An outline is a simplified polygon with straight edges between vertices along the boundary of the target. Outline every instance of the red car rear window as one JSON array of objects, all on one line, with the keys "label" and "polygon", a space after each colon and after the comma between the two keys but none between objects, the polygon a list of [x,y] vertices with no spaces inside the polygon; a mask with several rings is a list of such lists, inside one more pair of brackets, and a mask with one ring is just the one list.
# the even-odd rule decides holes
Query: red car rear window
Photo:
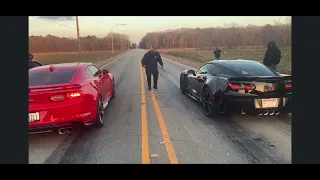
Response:
[{"label": "red car rear window", "polygon": [[67,83],[71,80],[76,71],[75,69],[57,69],[51,72],[49,70],[39,71],[33,71],[29,72],[29,86],[33,86],[50,85]]}]

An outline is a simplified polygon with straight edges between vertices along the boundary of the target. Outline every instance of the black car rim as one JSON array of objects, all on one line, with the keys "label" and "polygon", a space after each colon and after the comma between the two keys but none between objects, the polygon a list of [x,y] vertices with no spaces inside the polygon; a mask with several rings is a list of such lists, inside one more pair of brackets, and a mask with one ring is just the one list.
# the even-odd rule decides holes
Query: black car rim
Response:
[{"label": "black car rim", "polygon": [[101,100],[99,100],[99,108],[98,106],[99,120],[102,124],[103,123],[104,111],[103,104]]},{"label": "black car rim", "polygon": [[210,94],[208,90],[205,90],[203,94],[203,101],[204,111],[207,115],[209,113],[212,107],[212,102]]}]

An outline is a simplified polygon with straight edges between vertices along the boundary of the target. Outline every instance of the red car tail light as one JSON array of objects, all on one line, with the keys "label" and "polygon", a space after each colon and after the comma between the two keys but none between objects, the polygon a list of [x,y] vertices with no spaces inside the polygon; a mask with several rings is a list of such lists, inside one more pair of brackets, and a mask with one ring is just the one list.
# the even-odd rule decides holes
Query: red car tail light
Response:
[{"label": "red car tail light", "polygon": [[70,99],[78,98],[82,96],[83,94],[83,93],[79,91],[80,92],[77,92],[67,93],[66,97],[68,97]]},{"label": "red car tail light", "polygon": [[80,91],[76,91],[78,92],[71,92],[63,94],[55,95],[54,95],[50,97],[51,101],[55,101],[54,102],[58,101],[62,101],[68,99],[74,99],[79,98],[83,96],[83,93]]},{"label": "red car tail light", "polygon": [[51,96],[50,99],[53,101],[63,101],[65,99],[64,95],[53,95],[55,96]]}]

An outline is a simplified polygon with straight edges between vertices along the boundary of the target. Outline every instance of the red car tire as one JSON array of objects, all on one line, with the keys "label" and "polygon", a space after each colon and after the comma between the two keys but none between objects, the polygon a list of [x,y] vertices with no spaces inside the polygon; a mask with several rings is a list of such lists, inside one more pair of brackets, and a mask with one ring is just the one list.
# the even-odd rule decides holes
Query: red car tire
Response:
[{"label": "red car tire", "polygon": [[95,127],[100,128],[104,126],[104,111],[102,99],[100,95],[99,96],[97,99],[96,112],[96,118],[94,124]]}]

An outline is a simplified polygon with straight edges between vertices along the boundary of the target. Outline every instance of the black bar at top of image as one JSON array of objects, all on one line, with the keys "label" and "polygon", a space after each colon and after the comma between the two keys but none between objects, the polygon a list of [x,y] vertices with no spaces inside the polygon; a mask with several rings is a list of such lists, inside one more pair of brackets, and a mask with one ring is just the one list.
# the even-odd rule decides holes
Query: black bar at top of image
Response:
[{"label": "black bar at top of image", "polygon": [[0,122],[0,164],[28,164],[28,120],[27,122],[28,114],[28,56],[28,16],[0,16],[1,28],[0,27],[1,40],[1,72],[1,83],[0,90],[1,98],[0,115],[1,113]]}]

